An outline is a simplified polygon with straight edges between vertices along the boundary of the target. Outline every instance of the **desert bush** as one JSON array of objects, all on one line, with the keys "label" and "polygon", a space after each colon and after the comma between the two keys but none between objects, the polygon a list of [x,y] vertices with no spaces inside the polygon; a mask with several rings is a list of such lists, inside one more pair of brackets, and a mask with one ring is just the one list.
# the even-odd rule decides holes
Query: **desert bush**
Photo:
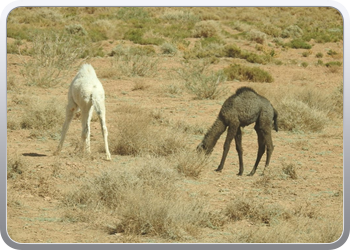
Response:
[{"label": "desert bush", "polygon": [[272,36],[272,37],[276,38],[280,37],[282,32],[281,28],[278,27],[274,25],[270,24],[267,24],[261,27],[261,31],[268,35]]},{"label": "desert bush", "polygon": [[120,19],[125,21],[136,20],[142,21],[149,20],[150,18],[150,16],[148,12],[145,8],[141,7],[120,7],[116,13],[117,20],[118,19]]},{"label": "desert bush", "polygon": [[262,44],[266,43],[267,37],[267,35],[263,32],[253,29],[248,33],[248,38],[252,41],[254,41],[258,43]]},{"label": "desert bush", "polygon": [[330,61],[332,62],[328,62],[324,64],[326,67],[341,67],[342,66],[342,62],[338,61]]},{"label": "desert bush", "polygon": [[343,83],[341,83],[333,92],[332,96],[333,104],[333,110],[337,117],[343,118]]},{"label": "desert bush", "polygon": [[301,101],[290,98],[285,98],[277,105],[279,106],[275,108],[279,110],[280,117],[279,115],[279,129],[291,131],[297,130],[306,131],[313,131],[311,132],[321,131],[325,126],[329,120],[324,112],[312,108],[307,104]]},{"label": "desert bush", "polygon": [[231,23],[232,28],[242,32],[245,32],[253,28],[252,27],[250,24],[249,24],[245,22],[237,21],[235,21],[232,25]]},{"label": "desert bush", "polygon": [[30,104],[26,109],[24,114],[21,119],[20,124],[21,129],[27,129],[34,130],[33,134],[40,135],[46,135],[51,133],[57,133],[60,129],[62,125],[65,118],[65,112],[64,114],[65,109],[63,104],[55,99],[45,102],[38,100]]},{"label": "desert bush", "polygon": [[158,127],[152,124],[156,121],[155,120],[150,111],[130,106],[122,107],[124,113],[120,115],[120,119],[116,122],[118,131],[110,134],[110,148],[111,152],[121,155],[151,155],[164,156],[175,153],[180,149],[184,147],[183,137],[181,135],[165,129],[160,133]]},{"label": "desert bush", "polygon": [[316,54],[316,58],[322,58],[323,57],[323,53],[319,52]]},{"label": "desert bush", "polygon": [[68,74],[68,72],[75,69],[74,65],[75,59],[80,58],[85,49],[85,45],[78,42],[74,37],[63,34],[44,33],[33,38],[32,58],[23,62],[23,68],[21,72],[25,79],[28,85],[36,85],[42,87],[52,87],[61,83]]},{"label": "desert bush", "polygon": [[325,63],[325,65],[327,68],[327,72],[332,73],[339,73],[342,69],[342,62],[336,61],[330,61],[332,62]]},{"label": "desert bush", "polygon": [[217,24],[215,21],[209,20],[211,21],[201,21],[195,24],[193,32],[193,37],[198,38],[204,37],[202,38],[214,37],[218,35],[218,29]]},{"label": "desert bush", "polygon": [[12,155],[7,158],[7,179],[15,179],[18,174],[22,174],[23,173],[23,169],[26,163],[22,157],[18,155]]},{"label": "desert bush", "polygon": [[177,49],[173,44],[169,43],[163,43],[161,46],[161,50],[163,54],[174,55],[177,53]]},{"label": "desert bush", "polygon": [[283,208],[275,205],[268,204],[264,204],[260,202],[248,200],[249,199],[245,200],[241,198],[237,198],[230,201],[226,206],[224,210],[225,215],[231,220],[236,221],[245,219],[251,221],[252,223],[265,224],[269,226],[275,224],[277,224],[279,220],[290,217],[289,212],[284,210]]},{"label": "desert bush", "polygon": [[195,23],[199,21],[199,17],[190,11],[174,10],[172,11],[167,11],[163,13],[160,17],[162,19],[166,21],[183,22],[191,22]]},{"label": "desert bush", "polygon": [[207,166],[208,161],[205,155],[197,153],[196,151],[180,150],[180,151],[173,155],[172,154],[172,158],[170,162],[174,162],[175,167],[178,172],[183,175],[187,177],[196,178],[198,178],[203,169]]},{"label": "desert bush", "polygon": [[241,81],[262,82],[273,82],[273,77],[267,72],[257,67],[249,67],[238,64],[233,64],[228,67],[224,68],[224,72],[228,79],[229,80],[236,80],[234,79]]},{"label": "desert bush", "polygon": [[124,35],[123,39],[125,40],[129,40],[135,43],[135,44],[148,45],[160,45],[166,41],[164,39],[157,36],[155,36],[145,37],[145,33],[146,31],[142,29],[129,29]]},{"label": "desert bush", "polygon": [[298,178],[297,175],[296,170],[294,164],[285,164],[282,168],[283,173],[288,176],[288,177],[292,179],[296,179]]},{"label": "desert bush", "polygon": [[309,52],[303,52],[302,55],[304,57],[308,57],[310,55]]},{"label": "desert bush", "polygon": [[142,80],[137,80],[134,84],[133,89],[132,87],[132,91],[143,90],[147,89],[148,87],[149,89],[149,85],[147,84]]},{"label": "desert bush", "polygon": [[[343,40],[343,27],[332,29],[327,30],[317,27],[316,26],[313,30],[309,31],[302,36],[303,40],[308,41],[312,40],[313,38],[316,43],[323,43],[338,42],[342,40]],[[329,32],[329,30],[333,30],[335,32]]]},{"label": "desert bush", "polygon": [[80,24],[70,24],[72,25],[65,26],[65,29],[69,34],[74,35],[84,36],[88,35],[88,34],[84,27]]},{"label": "desert bush", "polygon": [[17,86],[17,85],[16,81],[15,76],[11,75],[12,76],[8,76],[7,79],[7,91],[12,90],[16,90]]},{"label": "desert bush", "polygon": [[192,93],[196,95],[196,98],[201,99],[215,99],[219,97],[222,93],[224,89],[219,85],[226,81],[226,76],[221,71],[215,72],[203,73],[207,70],[209,62],[201,60],[203,61],[189,63],[185,63],[182,68],[176,70],[180,79],[183,83],[186,88]]},{"label": "desert bush", "polygon": [[289,42],[284,44],[284,46],[296,49],[311,49],[312,47],[312,46],[301,39],[293,39],[293,40]]},{"label": "desert bush", "polygon": [[61,202],[68,208],[74,207],[79,210],[94,213],[107,211],[107,213],[114,214],[105,223],[109,225],[109,229],[110,233],[118,233],[122,232],[130,235],[154,235],[169,239],[179,239],[187,235],[195,235],[199,227],[204,227],[208,225],[210,221],[210,215],[206,210],[206,206],[204,200],[191,197],[177,185],[178,175],[175,170],[167,167],[168,163],[165,159],[153,158],[144,162],[137,168],[120,171],[110,170],[105,171],[94,178],[84,181],[84,184],[79,188],[66,194]]},{"label": "desert bush", "polygon": [[338,225],[341,223],[341,219],[337,218],[327,219],[317,219],[301,217],[297,217],[279,224],[272,227],[260,227],[257,229],[253,229],[249,228],[242,233],[238,239],[233,239],[232,242],[257,243],[314,243],[331,243],[338,240],[342,233],[342,227]]},{"label": "desert bush", "polygon": [[339,53],[331,49],[327,51],[327,54],[331,56],[334,56],[338,54]]},{"label": "desert bush", "polygon": [[301,28],[299,26],[295,25],[290,25],[282,31],[281,36],[281,37],[286,38],[299,38],[303,36],[303,32]]},{"label": "desert bush", "polygon": [[199,41],[196,42],[192,50],[186,50],[184,53],[184,57],[186,60],[193,59],[199,59],[215,57],[221,57],[225,56],[223,42],[215,37],[212,37],[208,38],[203,38]]},{"label": "desert bush", "polygon": [[124,46],[121,44],[120,44],[115,47],[112,50],[109,54],[109,56],[133,56],[137,55],[142,56],[152,56],[156,54],[155,49],[151,46],[137,46],[133,47],[129,46],[128,47]]},{"label": "desert bush", "polygon": [[227,45],[226,47],[225,45],[224,52],[225,56],[235,58],[239,58],[244,59],[251,63],[254,63],[265,64],[270,61],[272,57],[270,54],[266,53],[263,55],[257,55],[257,54],[245,51],[242,51],[238,46],[234,45]]},{"label": "desert bush", "polygon": [[279,87],[278,94],[271,94],[271,91],[263,85],[254,85],[254,89],[260,94],[268,98],[279,113],[278,120],[278,127],[282,130],[292,131],[315,132],[321,131],[331,120],[334,116],[339,117],[342,111],[341,105],[342,101],[342,91],[341,86],[335,89],[331,95],[329,90],[325,90],[321,88],[317,88],[313,85],[309,85],[296,88],[289,86]]},{"label": "desert bush", "polygon": [[306,68],[308,65],[308,63],[306,62],[302,62],[301,65],[302,67]]},{"label": "desert bush", "polygon": [[323,61],[319,59],[316,63],[315,65],[318,66],[323,66],[324,65]]},{"label": "desert bush", "polygon": [[160,59],[142,55],[133,55],[131,53],[118,56],[115,54],[113,58],[112,65],[113,68],[122,75],[130,77],[134,77],[138,76],[143,77],[155,77],[159,72],[159,61]]}]

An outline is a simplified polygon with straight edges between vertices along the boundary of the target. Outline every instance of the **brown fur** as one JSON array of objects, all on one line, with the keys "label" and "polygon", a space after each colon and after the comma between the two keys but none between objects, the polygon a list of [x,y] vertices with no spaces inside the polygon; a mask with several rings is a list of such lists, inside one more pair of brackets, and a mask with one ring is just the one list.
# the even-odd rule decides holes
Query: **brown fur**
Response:
[{"label": "brown fur", "polygon": [[237,90],[235,94],[228,98],[224,103],[216,120],[204,137],[204,138],[197,148],[198,152],[204,150],[205,154],[210,154],[219,138],[228,126],[227,136],[224,145],[223,153],[221,161],[216,171],[222,171],[232,140],[235,139],[237,152],[239,157],[239,171],[238,175],[242,175],[244,170],[242,152],[242,138],[241,127],[249,125],[255,122],[254,128],[257,133],[259,147],[256,162],[249,176],[254,175],[261,158],[266,148],[267,154],[265,168],[268,167],[274,147],[272,141],[271,133],[272,127],[277,133],[278,129],[278,125],[277,120],[278,114],[269,101],[264,97],[259,95],[252,89],[248,87],[242,87]]}]

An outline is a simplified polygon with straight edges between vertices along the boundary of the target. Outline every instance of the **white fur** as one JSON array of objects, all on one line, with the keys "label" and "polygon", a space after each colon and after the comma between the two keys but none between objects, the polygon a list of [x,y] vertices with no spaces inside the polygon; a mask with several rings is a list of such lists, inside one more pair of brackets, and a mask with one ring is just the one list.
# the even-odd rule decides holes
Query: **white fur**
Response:
[{"label": "white fur", "polygon": [[109,150],[107,137],[108,133],[105,120],[105,95],[103,87],[96,75],[94,68],[89,64],[83,64],[70,86],[68,94],[68,104],[66,110],[66,118],[62,130],[61,139],[57,149],[56,154],[59,154],[61,150],[71,121],[75,112],[81,110],[82,118],[82,150],[90,153],[90,123],[93,111],[93,107],[98,115],[100,122],[104,141],[107,160],[111,160],[111,156]]}]

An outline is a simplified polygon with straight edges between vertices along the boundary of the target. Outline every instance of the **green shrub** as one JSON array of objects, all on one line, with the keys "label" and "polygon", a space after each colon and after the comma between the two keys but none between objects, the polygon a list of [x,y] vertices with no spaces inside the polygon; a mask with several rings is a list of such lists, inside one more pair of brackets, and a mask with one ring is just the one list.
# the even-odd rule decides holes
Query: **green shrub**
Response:
[{"label": "green shrub", "polygon": [[189,11],[175,10],[173,11],[167,11],[160,16],[160,18],[166,21],[177,22],[191,22],[195,23],[199,21],[200,20],[198,16],[197,16],[193,13]]},{"label": "green shrub", "polygon": [[270,54],[266,53],[264,55],[260,55],[253,53],[245,51],[242,51],[238,46],[234,45],[226,45],[224,49],[224,52],[225,56],[230,57],[244,59],[249,62],[251,63],[266,64],[271,61],[272,56]]},{"label": "green shrub", "polygon": [[[312,40],[313,38],[316,43],[324,43],[337,42],[343,40],[343,27],[342,27],[338,29],[334,29],[334,30],[334,32],[329,32],[329,30],[325,30],[318,28],[312,31],[310,31],[303,35],[303,40],[308,41]],[[329,29],[332,30],[333,30],[333,29]]]},{"label": "green shrub", "polygon": [[148,56],[136,55],[126,55],[122,56],[114,57],[113,67],[116,67],[121,74],[130,77],[134,77],[138,76],[143,77],[152,77],[156,76],[159,72],[159,59],[157,58],[153,58]]},{"label": "green shrub", "polygon": [[323,66],[324,65],[323,61],[319,59],[316,64],[316,66]]},{"label": "green shrub", "polygon": [[319,52],[316,54],[316,58],[322,58],[323,57],[323,53]]},{"label": "green shrub", "polygon": [[293,39],[293,40],[289,42],[284,44],[284,46],[296,49],[311,49],[312,47],[312,46],[301,39]]},{"label": "green shrub", "polygon": [[299,38],[303,35],[303,31],[302,30],[299,26],[295,25],[291,25],[289,26],[285,29],[282,31],[281,36],[281,37],[286,38],[290,38],[288,37],[295,38]]},{"label": "green shrub", "polygon": [[238,64],[234,64],[224,69],[224,72],[229,80],[235,80],[255,82],[273,82],[273,77],[267,72],[257,67],[251,67],[243,66]]},{"label": "green shrub", "polygon": [[129,29],[124,35],[123,39],[125,40],[129,40],[133,42],[138,44],[142,44],[143,39],[142,39],[144,32],[143,30],[139,29]]},{"label": "green shrub", "polygon": [[225,46],[225,55],[228,57],[236,58],[240,58],[244,57],[242,55],[242,50],[237,46],[233,44],[231,45],[229,45]]},{"label": "green shrub", "polygon": [[173,44],[167,43],[163,43],[161,47],[162,52],[163,54],[174,55],[177,53],[177,49]]},{"label": "green shrub", "polygon": [[248,34],[249,39],[252,41],[254,41],[260,44],[264,44],[265,43],[267,39],[267,35],[263,32],[256,30],[252,29],[254,30],[251,30]]},{"label": "green shrub", "polygon": [[69,34],[74,35],[84,36],[88,35],[88,33],[85,29],[81,24],[70,24],[72,25],[65,26],[65,29]]},{"label": "green shrub", "polygon": [[308,63],[306,62],[302,62],[301,65],[302,67],[306,68],[308,65]]},{"label": "green shrub", "polygon": [[197,38],[199,38],[204,37],[202,38],[214,37],[218,35],[218,33],[217,24],[213,21],[209,20],[211,21],[202,21],[195,24],[193,32],[193,36]]},{"label": "green shrub", "polygon": [[224,47],[220,40],[212,37],[213,38],[203,38],[199,41],[196,42],[195,45],[192,50],[188,50],[184,52],[184,57],[186,60],[191,59],[197,59],[216,57],[223,57],[224,55]]},{"label": "green shrub", "polygon": [[333,56],[339,54],[335,51],[331,49],[329,50],[328,50],[327,54],[331,56]]},{"label": "green shrub", "polygon": [[142,21],[146,20],[150,18],[149,14],[145,8],[141,7],[120,7],[117,12],[116,15],[117,18],[122,20],[127,21],[134,19],[135,20],[142,20]]},{"label": "green shrub", "polygon": [[223,90],[221,86],[226,80],[226,76],[221,71],[217,72],[210,72],[206,74],[202,73],[207,71],[207,67],[210,61],[201,61],[194,63],[188,63],[184,65],[184,67],[177,70],[178,75],[186,88],[192,93],[195,94],[198,99],[216,99],[222,94]]},{"label": "green shrub", "polygon": [[342,66],[342,62],[338,61],[333,61],[325,63],[325,66],[328,67],[341,67]]},{"label": "green shrub", "polygon": [[154,47],[150,45],[143,46],[139,46],[127,47],[120,44],[113,48],[112,50],[109,54],[109,56],[133,56],[137,55],[142,56],[151,56],[156,54]]},{"label": "green shrub", "polygon": [[302,55],[304,57],[308,57],[309,56],[309,52],[303,52]]},{"label": "green shrub", "polygon": [[133,42],[136,44],[147,45],[153,44],[154,45],[160,45],[165,42],[163,38],[154,37],[144,38],[145,31],[141,29],[131,29],[124,34],[124,38],[123,39],[132,41]]}]

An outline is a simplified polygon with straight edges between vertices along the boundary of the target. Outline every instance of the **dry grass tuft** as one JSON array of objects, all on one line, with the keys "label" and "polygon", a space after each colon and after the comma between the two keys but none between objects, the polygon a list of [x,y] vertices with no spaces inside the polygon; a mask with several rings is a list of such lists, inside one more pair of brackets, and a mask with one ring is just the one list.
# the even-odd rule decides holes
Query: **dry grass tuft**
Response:
[{"label": "dry grass tuft", "polygon": [[60,129],[62,125],[65,118],[64,110],[65,111],[63,104],[56,99],[53,99],[45,103],[44,101],[38,100],[34,102],[27,107],[26,108],[25,113],[22,118],[20,122],[20,127],[23,129],[30,129],[35,135],[39,136],[46,135],[52,133],[57,133]]},{"label": "dry grass tuft", "polygon": [[118,116],[117,127],[118,130],[110,134],[110,149],[114,154],[125,155],[151,155],[164,156],[175,153],[180,149],[185,147],[185,140],[182,134],[177,133],[168,129],[162,129],[161,134],[159,129],[155,123],[156,119],[152,113],[146,110],[139,108],[130,106],[126,106],[121,108],[124,112]]},{"label": "dry grass tuft", "polygon": [[297,177],[298,179],[297,174],[294,164],[289,164],[287,165],[282,167],[282,169],[283,173],[290,177],[292,179],[297,179]]},{"label": "dry grass tuft", "polygon": [[186,150],[182,150],[172,156],[171,162],[174,162],[175,166],[175,167],[180,174],[182,174],[187,177],[198,178],[200,174],[203,170],[208,164],[208,160],[206,156],[203,154],[198,153],[193,150],[193,151]]},{"label": "dry grass tuft", "polygon": [[[89,214],[98,213],[106,213],[110,214],[103,223],[109,225],[109,233],[118,233],[122,232],[131,235],[156,235],[164,238],[173,239],[178,239],[187,235],[195,235],[200,227],[209,225],[211,216],[206,210],[206,204],[202,199],[192,198],[177,185],[179,177],[177,173],[172,169],[167,167],[167,160],[159,158],[151,158],[136,168],[122,171],[110,170],[105,171],[93,179],[85,180],[83,185],[74,191],[66,194],[63,200],[63,204],[67,207],[65,218],[73,218],[77,221],[85,221]],[[72,210],[74,206],[76,211]],[[97,220],[97,217],[91,217]]]},{"label": "dry grass tuft", "polygon": [[7,179],[11,179],[9,178],[15,179],[18,174],[22,174],[23,172],[23,167],[25,166],[25,162],[23,158],[18,155],[14,155],[16,156],[12,156],[8,157],[7,164]]}]

